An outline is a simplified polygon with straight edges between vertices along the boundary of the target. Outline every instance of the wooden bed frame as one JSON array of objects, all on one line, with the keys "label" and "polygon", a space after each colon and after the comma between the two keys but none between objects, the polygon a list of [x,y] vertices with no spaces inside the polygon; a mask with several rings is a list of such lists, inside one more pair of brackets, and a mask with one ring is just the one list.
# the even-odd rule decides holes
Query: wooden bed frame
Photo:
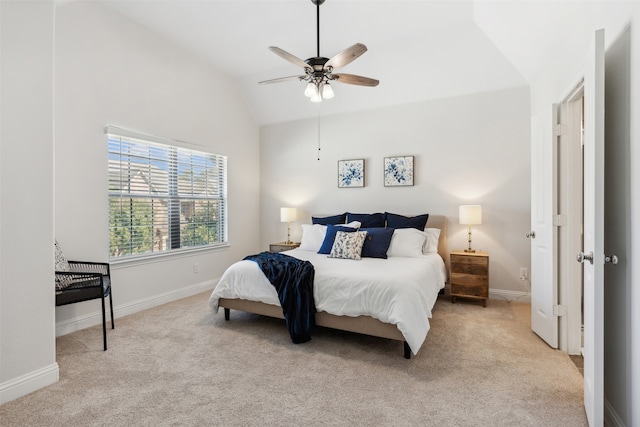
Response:
[{"label": "wooden bed frame", "polygon": [[[411,351],[402,334],[395,325],[383,322],[369,316],[361,316],[355,317],[334,315],[324,312],[317,312],[315,316],[316,325],[341,330],[401,341],[404,343],[404,357],[410,359]],[[219,298],[219,307],[224,308],[225,320],[230,320],[230,309],[238,310],[271,317],[284,319],[282,307],[248,300]],[[429,215],[427,228],[437,228],[441,229],[438,247],[438,252],[444,260],[447,267],[447,276],[449,269],[449,264],[446,240],[446,217],[441,215]]]}]

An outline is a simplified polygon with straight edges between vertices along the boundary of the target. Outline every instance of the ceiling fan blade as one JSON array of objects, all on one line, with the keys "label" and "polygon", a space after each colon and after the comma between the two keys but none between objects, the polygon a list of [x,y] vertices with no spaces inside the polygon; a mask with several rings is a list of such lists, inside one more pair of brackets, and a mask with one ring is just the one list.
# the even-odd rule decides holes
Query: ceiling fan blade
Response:
[{"label": "ceiling fan blade", "polygon": [[367,47],[363,44],[357,43],[352,46],[344,50],[333,57],[325,64],[325,67],[332,66],[330,67],[337,68],[342,67],[348,64],[360,56],[367,51]]},{"label": "ceiling fan blade", "polygon": [[260,84],[266,84],[275,83],[292,80],[305,80],[307,76],[303,75],[304,76],[290,76],[272,79],[258,82]]},{"label": "ceiling fan blade", "polygon": [[379,80],[374,79],[357,75],[340,73],[341,74],[332,74],[332,80],[335,80],[341,83],[351,84],[356,85],[374,87],[379,84]]},{"label": "ceiling fan blade", "polygon": [[282,58],[288,61],[297,66],[312,70],[312,67],[308,65],[305,61],[275,46],[272,46],[268,49]]}]

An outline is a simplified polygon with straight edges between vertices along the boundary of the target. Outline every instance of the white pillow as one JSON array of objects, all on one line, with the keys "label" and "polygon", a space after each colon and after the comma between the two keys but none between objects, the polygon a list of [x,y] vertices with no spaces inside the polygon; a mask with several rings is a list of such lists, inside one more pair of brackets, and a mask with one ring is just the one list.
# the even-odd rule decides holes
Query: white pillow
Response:
[{"label": "white pillow", "polygon": [[298,249],[311,251],[318,252],[325,238],[327,226],[318,224],[302,224],[302,234],[301,243]]},{"label": "white pillow", "polygon": [[[298,249],[316,252],[319,251],[326,236],[327,226],[318,224],[302,224],[302,234],[301,243]],[[361,223],[357,221],[346,224],[337,224],[340,226],[348,227],[358,229],[360,228]]]},{"label": "white pillow", "polygon": [[405,229],[395,229],[391,241],[387,254],[388,257],[421,257],[423,254],[423,247],[427,237],[427,233],[414,228],[407,228]]},{"label": "white pillow", "polygon": [[441,230],[436,228],[425,228],[425,232],[427,235],[423,249],[423,254],[438,253],[438,246],[439,238]]}]

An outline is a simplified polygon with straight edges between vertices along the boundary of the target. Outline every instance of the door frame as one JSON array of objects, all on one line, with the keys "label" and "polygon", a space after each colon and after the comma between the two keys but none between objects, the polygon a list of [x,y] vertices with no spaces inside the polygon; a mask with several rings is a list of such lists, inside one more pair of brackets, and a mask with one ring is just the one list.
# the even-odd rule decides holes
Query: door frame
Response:
[{"label": "door frame", "polygon": [[557,202],[558,216],[555,222],[558,227],[558,297],[560,305],[566,306],[566,316],[559,317],[559,349],[573,355],[582,354],[582,300],[583,286],[582,267],[575,259],[577,253],[583,250],[583,122],[584,79],[582,79],[571,89],[558,109],[558,120],[560,127],[557,152],[558,178]]}]

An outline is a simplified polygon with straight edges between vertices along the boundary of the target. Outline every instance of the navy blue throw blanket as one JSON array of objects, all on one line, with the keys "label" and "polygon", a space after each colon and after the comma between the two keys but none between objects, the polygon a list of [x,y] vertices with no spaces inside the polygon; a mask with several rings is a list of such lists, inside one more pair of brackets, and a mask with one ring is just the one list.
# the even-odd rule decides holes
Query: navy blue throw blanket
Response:
[{"label": "navy blue throw blanket", "polygon": [[313,290],[313,286],[315,271],[313,265],[308,261],[304,261],[281,253],[261,252],[260,254],[248,256],[244,259],[256,262],[272,285],[276,288],[283,311],[286,325],[292,340],[296,344],[310,341],[315,325],[315,315],[316,311]]}]

